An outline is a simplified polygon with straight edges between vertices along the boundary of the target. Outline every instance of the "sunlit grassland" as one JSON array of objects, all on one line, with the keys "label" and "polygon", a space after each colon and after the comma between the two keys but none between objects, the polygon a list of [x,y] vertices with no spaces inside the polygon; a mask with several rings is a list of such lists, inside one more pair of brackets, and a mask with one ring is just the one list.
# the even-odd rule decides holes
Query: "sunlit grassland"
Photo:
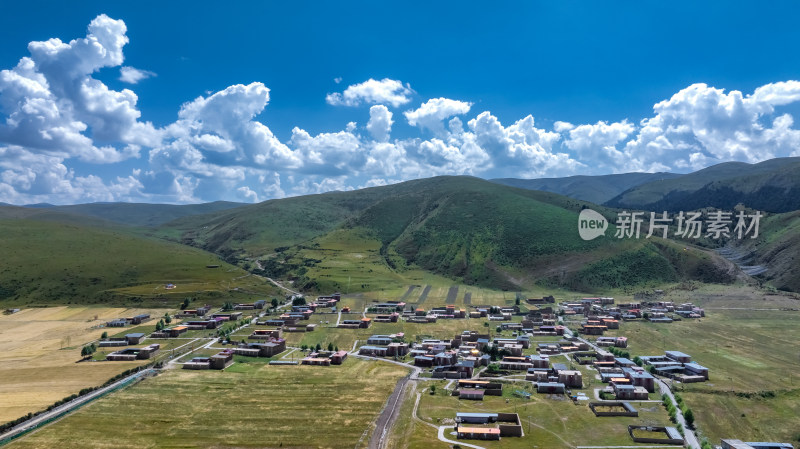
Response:
[{"label": "sunlit grassland", "polygon": [[796,441],[800,438],[797,400],[800,389],[800,319],[799,302],[790,295],[777,295],[745,286],[729,287],[702,285],[695,291],[672,291],[666,297],[677,302],[691,301],[706,308],[706,318],[662,324],[639,322],[623,322],[620,330],[608,334],[628,336],[630,355],[661,355],[666,350],[678,350],[693,356],[693,360],[709,368],[710,381],[704,383],[676,384],[675,389],[681,393],[695,414],[699,433],[714,442],[722,438],[737,438],[747,441]]},{"label": "sunlit grassland", "polygon": [[[562,396],[557,399],[544,395],[532,393],[531,400],[525,400],[513,395],[516,390],[532,392],[532,385],[528,383],[506,384],[502,397],[485,396],[483,401],[463,401],[445,391],[447,381],[436,381],[418,385],[419,389],[426,388],[420,398],[418,417],[423,421],[437,426],[444,425],[452,426],[457,412],[494,412],[515,413],[519,415],[525,436],[521,438],[507,436],[498,442],[488,441],[464,441],[489,448],[568,448],[578,446],[635,446],[626,432],[628,424],[653,425],[670,425],[666,411],[659,403],[631,402],[639,411],[640,417],[595,417],[585,402],[577,405]],[[394,448],[449,447],[445,444],[425,439],[434,432],[432,428],[413,419],[410,415],[416,395],[410,395],[403,407],[403,413],[391,436]],[[430,385],[436,385],[436,395],[429,395]],[[445,434],[455,440],[450,428]]]},{"label": "sunlit grassland", "polygon": [[97,386],[125,370],[141,365],[146,361],[104,363],[78,362],[81,358],[81,347],[99,339],[102,333],[109,329],[98,327],[112,319],[146,312],[155,315],[162,315],[164,310],[97,307],[49,307],[47,308],[25,309],[13,315],[0,315],[0,422],[6,422],[43,409],[61,399],[77,393],[82,389]]},{"label": "sunlit grassland", "polygon": [[[60,223],[29,220],[0,220],[0,252],[3,256],[3,267],[0,271],[0,298],[6,305],[25,304],[96,304],[100,305],[131,304],[160,307],[175,307],[185,296],[221,302],[227,297],[247,297],[251,295],[266,295],[274,292],[274,288],[263,280],[249,276],[246,271],[221,261],[218,256],[195,248],[151,238],[138,236],[131,232]],[[167,291],[164,287],[168,283],[177,284],[177,289]]]},{"label": "sunlit grassland", "polygon": [[[409,373],[407,369],[396,365],[348,359],[343,365],[328,367],[295,366],[279,367],[262,364],[235,364],[225,371],[203,371],[171,370],[99,400],[63,420],[23,438],[7,447],[14,448],[38,448],[73,447],[78,444],[87,448],[133,448],[178,447],[213,448],[224,447],[303,447],[354,448],[378,414],[399,378]],[[358,445],[364,447],[369,436]]]}]

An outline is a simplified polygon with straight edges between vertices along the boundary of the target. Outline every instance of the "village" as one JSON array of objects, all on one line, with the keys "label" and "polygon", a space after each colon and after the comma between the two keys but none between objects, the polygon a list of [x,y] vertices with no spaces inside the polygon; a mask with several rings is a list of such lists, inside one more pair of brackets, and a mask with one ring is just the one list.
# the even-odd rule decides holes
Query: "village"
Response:
[{"label": "village", "polygon": [[[635,302],[617,303],[611,297],[588,297],[557,301],[554,297],[517,298],[514,305],[445,305],[425,309],[421,303],[410,304],[398,299],[367,302],[360,311],[343,304],[341,293],[321,296],[307,303],[304,297],[293,296],[277,307],[262,300],[245,304],[230,304],[219,310],[207,305],[194,308],[185,307],[174,315],[175,324],[166,325],[163,318],[142,315],[115,319],[105,324],[109,328],[136,326],[159,318],[155,332],[123,332],[98,342],[98,347],[115,349],[94,361],[148,360],[157,355],[163,344],[182,339],[204,337],[208,340],[179,357],[168,357],[171,367],[189,370],[226,370],[238,360],[260,359],[277,369],[285,370],[302,364],[330,370],[352,358],[397,364],[408,367],[411,373],[403,382],[414,382],[436,399],[434,381],[444,381],[443,393],[464,402],[463,410],[454,409],[450,417],[439,418],[441,441],[496,440],[525,437],[525,427],[517,414],[490,410],[475,412],[465,404],[512,398],[516,401],[530,401],[533,395],[557,404],[569,403],[596,417],[630,417],[627,433],[632,443],[700,447],[693,430],[693,412],[683,405],[678,394],[683,385],[710,381],[714,374],[692,355],[667,348],[661,353],[631,355],[625,333],[626,322],[646,322],[665,327],[678,320],[705,320],[705,311],[691,303],[676,304],[661,299],[662,291],[656,291]],[[352,347],[340,348],[332,343],[293,346],[286,341],[298,341],[298,335],[315,333],[321,336],[327,333],[352,334]],[[665,409],[670,421],[657,423],[638,421],[640,407],[652,408],[654,404]],[[746,443],[732,438],[719,441],[722,448],[792,448],[789,443]],[[463,322],[462,330],[446,337],[433,330],[443,324]],[[431,332],[404,333],[403,326],[411,324]],[[379,325],[383,333],[371,333]],[[396,325],[397,332],[384,332]]]}]

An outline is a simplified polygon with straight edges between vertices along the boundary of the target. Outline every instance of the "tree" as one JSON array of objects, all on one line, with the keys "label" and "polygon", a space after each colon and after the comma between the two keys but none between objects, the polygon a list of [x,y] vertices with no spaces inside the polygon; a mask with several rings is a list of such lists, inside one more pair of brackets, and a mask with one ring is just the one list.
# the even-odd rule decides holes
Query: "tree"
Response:
[{"label": "tree", "polygon": [[93,342],[92,344],[84,346],[81,351],[81,356],[86,357],[91,356],[95,351],[96,353],[96,347]]},{"label": "tree", "polygon": [[295,306],[299,306],[306,305],[306,301],[304,297],[302,296],[295,296],[292,301],[292,305]]},{"label": "tree", "polygon": [[234,305],[233,304],[232,302],[228,301],[223,304],[222,309],[224,311],[228,311],[233,310]]},{"label": "tree", "polygon": [[327,349],[329,351],[333,351],[334,349],[334,347],[332,343],[329,343]]},{"label": "tree", "polygon": [[430,392],[431,395],[435,395],[436,390],[436,386],[435,385],[431,385]]},{"label": "tree", "polygon": [[337,346],[335,346],[334,351],[338,352],[339,351],[339,347]]},{"label": "tree", "polygon": [[684,415],[684,418],[688,427],[691,429],[695,428],[694,427],[694,422],[695,418],[692,410],[688,409]]},{"label": "tree", "polygon": [[172,321],[172,319],[169,314],[165,314],[164,319],[164,321],[167,325],[171,323]]},{"label": "tree", "polygon": [[320,343],[317,343],[315,349],[316,351],[320,351],[322,348]]},{"label": "tree", "polygon": [[271,303],[272,308],[275,309],[277,308],[279,304],[279,300],[276,298],[272,298]]},{"label": "tree", "polygon": [[488,351],[492,361],[496,361],[498,356],[499,350],[497,346],[495,345],[491,345]]},{"label": "tree", "polygon": [[305,352],[308,348],[308,345],[304,344],[302,345],[301,346],[301,351]]},{"label": "tree", "polygon": [[181,310],[186,310],[188,307],[190,303],[190,302],[189,298],[185,298],[183,302],[180,307]]},{"label": "tree", "polygon": [[101,336],[102,341],[103,340],[106,340],[108,337],[108,333],[104,331]]}]

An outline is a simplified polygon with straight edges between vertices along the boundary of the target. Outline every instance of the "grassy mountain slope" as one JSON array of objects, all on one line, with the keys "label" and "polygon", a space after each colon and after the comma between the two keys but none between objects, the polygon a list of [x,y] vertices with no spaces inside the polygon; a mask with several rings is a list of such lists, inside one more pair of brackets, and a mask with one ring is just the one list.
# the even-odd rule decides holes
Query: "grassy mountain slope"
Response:
[{"label": "grassy mountain slope", "polygon": [[719,164],[675,179],[646,183],[630,189],[605,203],[610,207],[629,208],[662,211],[692,210],[707,207],[730,209],[740,203],[755,209],[773,212],[784,212],[800,209],[800,161],[800,157],[773,159],[756,164],[750,164],[735,162]]},{"label": "grassy mountain slope", "polygon": [[227,257],[244,254],[248,256],[268,254],[274,252],[276,248],[294,245],[324,234],[334,229],[356,213],[376,200],[378,192],[373,189],[366,189],[353,192],[336,192],[268,201],[221,212],[185,217],[165,224],[160,230],[162,235],[180,238],[182,242],[221,254]]},{"label": "grassy mountain slope", "polygon": [[244,206],[244,203],[218,201],[209,203],[182,205],[131,203],[93,203],[63,206],[41,205],[32,205],[28,207],[42,211],[52,211],[87,216],[118,223],[134,226],[153,227],[187,216],[203,214],[226,210]]},{"label": "grassy mountain slope", "polygon": [[627,190],[637,186],[651,182],[677,178],[683,175],[671,173],[627,173],[597,176],[586,176],[580,175],[561,178],[522,179],[512,178],[491,179],[492,182],[525,189],[547,191],[598,204],[603,204]]},{"label": "grassy mountain slope", "polygon": [[767,271],[760,276],[778,289],[796,292],[800,291],[800,210],[794,212],[772,215],[762,220],[760,224],[759,235],[756,239],[745,239],[741,241],[733,241],[738,245],[738,249],[748,256],[745,262],[752,265],[763,265],[767,267]]},{"label": "grassy mountain slope", "polygon": [[[174,307],[182,297],[194,297],[205,300],[231,295],[268,294],[274,290],[243,270],[220,261],[217,256],[195,248],[155,239],[139,237],[127,232],[81,225],[69,222],[74,218],[64,213],[65,223],[54,220],[55,213],[51,212],[46,221],[32,218],[0,218],[0,252],[4,260],[0,268],[0,304],[129,303],[165,304]],[[176,283],[178,288],[168,291],[163,288],[166,283]],[[238,293],[230,292],[234,287],[241,287]],[[219,268],[207,268],[207,265],[219,265]]]},{"label": "grassy mountain slope", "polygon": [[[180,233],[182,240],[226,256],[232,261],[245,259],[258,260],[266,274],[274,277],[295,279],[298,285],[322,290],[346,283],[359,290],[371,282],[394,282],[419,269],[470,284],[513,289],[542,282],[563,283],[588,264],[642,249],[648,242],[624,242],[608,237],[587,242],[580,239],[577,232],[578,214],[582,207],[590,207],[612,218],[614,214],[609,209],[553,193],[513,188],[470,177],[438,177],[349,192],[340,192],[270,201],[221,213],[186,218],[169,223],[162,230],[165,234]],[[675,269],[672,276],[662,276],[654,270],[641,272],[635,265],[626,281],[635,284],[656,280],[672,280],[695,275]],[[665,259],[660,248],[655,248],[653,257]],[[728,274],[720,270],[718,280],[729,280]],[[605,282],[610,288],[615,282]],[[613,236],[613,228],[606,233]]]},{"label": "grassy mountain slope", "polygon": [[83,215],[59,212],[55,211],[50,208],[34,208],[9,205],[0,205],[0,220],[5,220],[26,219],[47,222],[53,222],[67,224],[72,224],[82,226],[89,226],[99,228],[120,228],[119,224],[114,223],[94,217]]}]

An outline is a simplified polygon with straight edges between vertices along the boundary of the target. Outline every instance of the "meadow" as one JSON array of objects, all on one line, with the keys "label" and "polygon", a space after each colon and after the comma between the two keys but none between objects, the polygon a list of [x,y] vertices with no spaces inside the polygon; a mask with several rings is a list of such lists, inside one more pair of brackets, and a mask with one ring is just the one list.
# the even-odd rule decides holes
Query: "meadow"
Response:
[{"label": "meadow", "polygon": [[0,316],[0,398],[0,422],[6,422],[43,409],[62,398],[78,393],[82,389],[97,386],[125,370],[145,363],[141,362],[92,363],[86,362],[78,363],[82,346],[98,339],[106,329],[98,327],[111,319],[143,313],[150,313],[156,316],[163,315],[164,310],[97,307],[49,307],[43,308],[26,309],[14,314]]},{"label": "meadow", "polygon": [[[3,264],[0,270],[0,299],[6,308],[17,305],[78,305],[160,307],[174,308],[186,297],[217,303],[232,297],[234,301],[246,302],[250,298],[278,293],[272,285],[239,268],[221,261],[217,255],[183,245],[138,235],[127,229],[111,229],[45,221],[4,219],[0,218],[0,252],[3,256]],[[177,284],[177,288],[170,290],[164,289],[167,283]]]},{"label": "meadow", "polygon": [[721,438],[737,438],[747,441],[771,440],[797,443],[800,439],[800,416],[797,401],[800,391],[800,302],[792,295],[778,295],[744,286],[724,287],[709,285],[694,291],[673,291],[666,298],[678,302],[692,301],[706,309],[706,318],[662,324],[639,322],[623,322],[620,330],[607,334],[628,336],[630,355],[660,355],[666,350],[678,350],[693,356],[693,360],[709,368],[709,381],[704,383],[676,384],[675,388],[684,398],[696,415],[699,434],[716,443]]},{"label": "meadow", "polygon": [[16,449],[34,448],[73,447],[78,444],[86,448],[234,448],[295,447],[347,448],[366,446],[373,422],[398,380],[409,372],[401,366],[377,362],[365,362],[350,357],[343,365],[328,367],[294,366],[276,367],[261,363],[245,364],[236,363],[224,371],[204,371],[170,370],[136,385],[114,393],[47,427],[20,439],[7,447]]},{"label": "meadow", "polygon": [[[639,412],[639,417],[595,417],[585,402],[576,404],[562,396],[552,397],[535,393],[529,383],[505,384],[502,397],[485,396],[483,401],[471,401],[461,400],[445,391],[447,381],[434,381],[418,385],[418,390],[407,395],[403,407],[401,416],[391,434],[389,448],[446,448],[451,446],[435,439],[436,431],[430,426],[452,425],[457,412],[490,412],[515,413],[519,414],[525,437],[506,437],[499,441],[464,441],[488,448],[572,448],[578,446],[635,446],[626,432],[628,424],[655,425],[670,425],[669,418],[664,408],[658,403],[630,402]],[[523,399],[513,395],[516,390],[532,393],[531,399]],[[416,418],[412,417],[413,405],[416,400],[417,393],[421,393]],[[430,395],[430,385],[436,385],[436,394]],[[455,440],[447,431],[446,436]]]}]

